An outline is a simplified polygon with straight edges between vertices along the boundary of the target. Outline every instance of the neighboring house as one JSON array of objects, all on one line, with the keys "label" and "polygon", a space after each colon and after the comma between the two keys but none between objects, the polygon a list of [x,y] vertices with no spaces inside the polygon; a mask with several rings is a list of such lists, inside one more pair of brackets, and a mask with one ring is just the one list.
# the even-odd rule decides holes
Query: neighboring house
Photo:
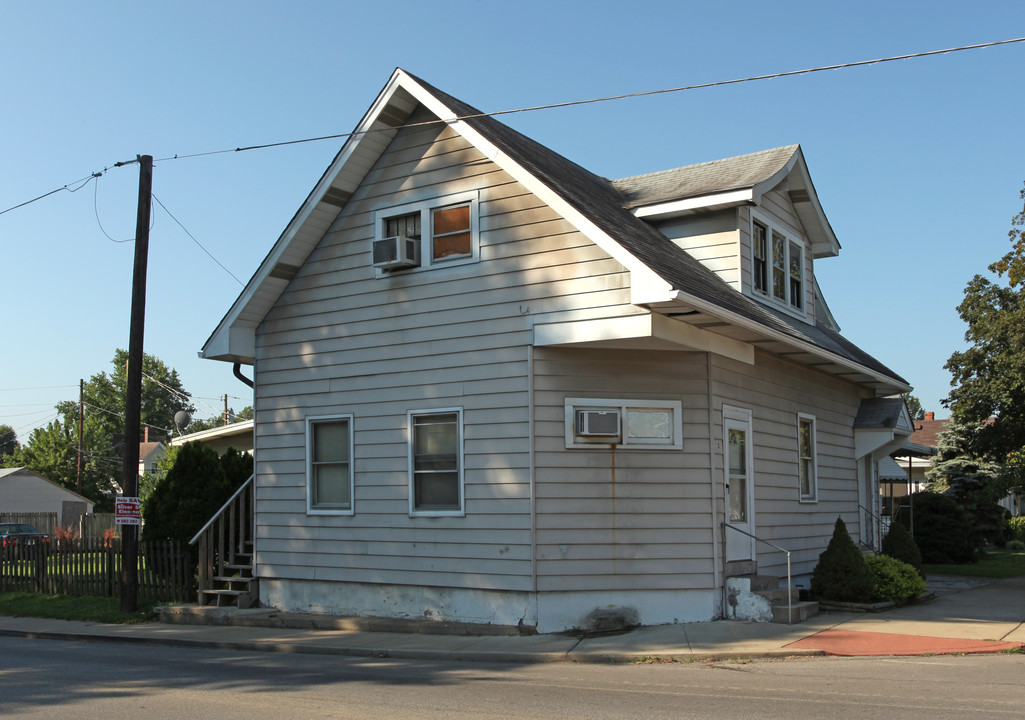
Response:
[{"label": "neighboring house", "polygon": [[[923,489],[929,481],[925,474],[932,467],[932,455],[919,453],[915,454],[911,453],[905,454],[897,453],[895,459],[897,463],[908,475],[909,487],[912,493]],[[924,412],[924,419],[914,421],[914,431],[909,439],[909,443],[919,447],[931,449],[934,455],[938,444],[938,436],[946,429],[947,419],[937,420],[934,412]]]},{"label": "neighboring house", "polygon": [[785,555],[745,533],[791,550],[794,574],[809,575],[841,516],[857,541],[875,542],[859,505],[878,511],[877,462],[904,443],[912,428],[902,399],[889,397],[910,389],[902,378],[840,336],[816,282],[815,263],[840,252],[798,145],[616,181],[599,177],[402,70],[398,69],[202,349],[202,357],[255,366],[256,565],[261,603],[283,609],[532,626],[543,632],[590,627],[607,612],[647,625],[722,617],[725,577],[740,572],[786,575]]},{"label": "neighboring house", "polygon": [[143,440],[139,445],[139,476],[141,477],[147,473],[155,474],[159,472],[159,464],[166,453],[166,445],[161,441],[151,441],[149,437],[149,427],[144,427],[144,436]]},{"label": "neighboring house", "polygon": [[[896,485],[892,487],[892,497],[897,498],[912,492],[924,490],[930,481],[926,474],[931,469],[938,445],[938,437],[946,428],[949,419],[936,420],[934,412],[925,412],[923,420],[915,420],[915,431],[909,439],[909,445],[905,452],[895,453],[895,460],[902,470],[910,473],[910,480],[902,490]],[[1009,495],[1000,501],[1001,505],[1015,516],[1021,515],[1025,509],[1025,497],[1017,495]],[[916,449],[920,450],[924,449],[931,452],[915,452]],[[884,498],[887,488],[883,486]]]},{"label": "neighboring house", "polygon": [[[94,505],[92,501],[49,480],[26,468],[0,468],[0,513],[56,513],[60,525],[65,527],[78,521],[82,514],[92,513]],[[52,532],[52,528],[36,528],[43,532]]]},{"label": "neighboring house", "polygon": [[234,423],[176,437],[172,439],[170,443],[172,447],[177,447],[189,442],[198,442],[215,450],[219,455],[223,455],[231,447],[238,451],[253,454],[253,436],[254,420],[245,420]]}]

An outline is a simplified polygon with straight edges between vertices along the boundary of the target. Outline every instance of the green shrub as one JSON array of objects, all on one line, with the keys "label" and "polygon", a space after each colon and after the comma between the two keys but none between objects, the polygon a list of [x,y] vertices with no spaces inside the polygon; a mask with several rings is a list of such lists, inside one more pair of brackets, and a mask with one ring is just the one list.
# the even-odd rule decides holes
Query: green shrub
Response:
[{"label": "green shrub", "polygon": [[821,553],[811,581],[811,589],[818,598],[849,602],[867,602],[871,600],[874,587],[874,577],[863,555],[851,538],[842,519],[838,518],[835,524],[833,535],[825,551]]},{"label": "green shrub", "polygon": [[222,506],[252,471],[252,457],[230,450],[222,459],[213,449],[191,441],[180,447],[173,466],[156,484],[143,508],[144,527],[142,540],[174,539],[185,545]]},{"label": "green shrub", "polygon": [[886,555],[866,557],[866,561],[874,576],[875,587],[871,597],[874,602],[888,602],[903,603],[920,595],[925,591],[926,585],[925,580],[913,566],[907,563]]},{"label": "green shrub", "polygon": [[901,523],[907,528],[913,517],[913,536],[920,550],[923,564],[958,564],[976,561],[976,547],[973,541],[971,526],[965,511],[950,497],[935,492],[923,491],[910,495],[911,511],[907,508],[908,498],[902,499],[899,515]]},{"label": "green shrub", "polygon": [[1012,539],[1025,542],[1025,516],[1021,516],[1019,517],[1012,517],[1007,522],[1012,534]]},{"label": "green shrub", "polygon": [[901,561],[910,565],[915,568],[919,575],[925,577],[922,565],[922,556],[917,544],[906,528],[899,523],[892,523],[886,535],[882,541],[881,548],[882,554]]},{"label": "green shrub", "polygon": [[1022,552],[1020,551],[1025,551],[1025,542],[1018,540],[1013,540],[1008,542],[1006,548],[1008,550]]}]

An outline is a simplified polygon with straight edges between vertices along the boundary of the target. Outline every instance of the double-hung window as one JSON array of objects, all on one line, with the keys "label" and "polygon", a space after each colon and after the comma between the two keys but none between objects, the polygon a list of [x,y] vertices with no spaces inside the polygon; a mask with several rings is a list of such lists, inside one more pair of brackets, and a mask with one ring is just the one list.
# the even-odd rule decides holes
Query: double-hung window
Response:
[{"label": "double-hung window", "polygon": [[479,236],[478,191],[471,191],[378,210],[374,213],[375,223],[374,242],[393,237],[403,237],[419,242],[419,265],[415,267],[403,267],[406,271],[473,262],[479,258]]},{"label": "double-hung window", "polygon": [[799,311],[804,310],[804,251],[802,242],[789,230],[758,220],[752,220],[752,284],[755,294]]},{"label": "double-hung window", "polygon": [[317,418],[308,418],[307,423],[307,511],[311,514],[353,514],[353,482],[352,459],[353,451],[352,428],[352,415]]},{"label": "double-hung window", "polygon": [[410,438],[409,462],[410,466],[410,515],[463,515],[463,483],[462,412],[460,408],[408,412],[408,423]]},{"label": "double-hung window", "polygon": [[756,221],[753,224],[753,281],[754,289],[759,292],[765,293],[768,287],[767,278],[767,227],[763,224]]},{"label": "double-hung window", "polygon": [[815,418],[809,415],[799,414],[798,419],[798,469],[800,501],[815,501],[817,497],[816,437]]}]

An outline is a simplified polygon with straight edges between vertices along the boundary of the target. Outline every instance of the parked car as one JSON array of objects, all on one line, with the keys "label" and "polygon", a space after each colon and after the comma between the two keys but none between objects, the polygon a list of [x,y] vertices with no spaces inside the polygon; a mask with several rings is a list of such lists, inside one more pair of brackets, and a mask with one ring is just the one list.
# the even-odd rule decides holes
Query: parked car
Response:
[{"label": "parked car", "polygon": [[48,534],[37,531],[30,523],[0,523],[0,544],[5,554],[9,550],[19,546],[23,547],[39,545],[49,545],[50,539]]}]

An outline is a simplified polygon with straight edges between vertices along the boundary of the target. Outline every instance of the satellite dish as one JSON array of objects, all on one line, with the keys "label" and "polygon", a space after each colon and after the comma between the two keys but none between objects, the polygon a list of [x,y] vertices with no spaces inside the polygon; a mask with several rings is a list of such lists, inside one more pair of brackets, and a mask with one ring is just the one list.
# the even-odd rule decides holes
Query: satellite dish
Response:
[{"label": "satellite dish", "polygon": [[189,413],[183,410],[179,410],[174,416],[174,422],[180,434],[184,434],[184,431],[191,422],[191,417]]}]

